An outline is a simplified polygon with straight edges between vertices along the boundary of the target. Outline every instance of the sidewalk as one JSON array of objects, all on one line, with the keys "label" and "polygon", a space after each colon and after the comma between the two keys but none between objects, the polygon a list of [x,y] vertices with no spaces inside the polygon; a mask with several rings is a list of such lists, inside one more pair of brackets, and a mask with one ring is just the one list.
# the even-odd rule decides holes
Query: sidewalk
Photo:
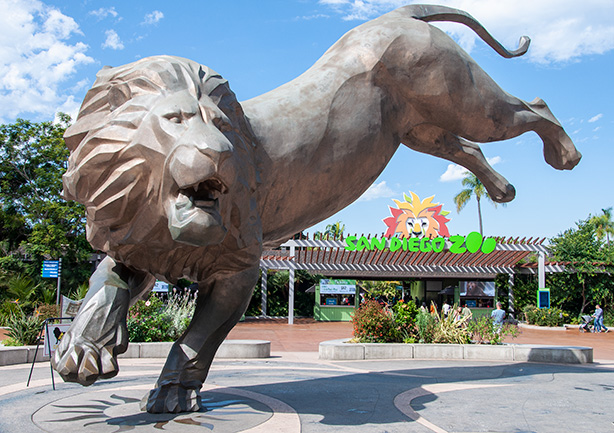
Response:
[{"label": "sidewalk", "polygon": [[56,391],[51,391],[49,362],[36,363],[30,388],[24,387],[31,366],[24,364],[0,367],[0,433],[64,433],[68,432],[101,433],[131,432],[138,433],[165,431],[172,433],[209,432],[234,433],[392,433],[523,432],[558,433],[565,431],[611,431],[614,418],[614,388],[612,381],[614,362],[613,334],[580,334],[577,330],[563,331],[523,329],[516,343],[592,345],[595,349],[596,364],[571,365],[516,362],[453,360],[420,360],[327,361],[318,359],[318,346],[321,341],[352,337],[351,323],[317,322],[310,319],[297,319],[295,326],[282,319],[249,319],[235,327],[228,338],[271,340],[272,358],[263,359],[215,360],[202,390],[206,411],[174,414],[148,414],[140,411],[139,401],[154,386],[165,359],[120,359],[120,374],[109,380],[101,380],[89,387],[64,382],[56,375]]},{"label": "sidewalk", "polygon": [[[294,325],[287,325],[287,319],[270,319],[248,318],[243,322],[238,323],[229,335],[228,339],[261,339],[271,341],[271,352],[318,352],[319,343],[323,341],[352,337],[352,325],[348,322],[317,322],[310,318],[303,318],[295,319]],[[575,346],[587,346],[593,348],[593,357],[597,361],[601,360],[614,362],[614,332],[594,334],[588,333],[582,333],[575,329],[564,330],[521,328],[519,334],[516,338],[506,338],[506,343]]]}]

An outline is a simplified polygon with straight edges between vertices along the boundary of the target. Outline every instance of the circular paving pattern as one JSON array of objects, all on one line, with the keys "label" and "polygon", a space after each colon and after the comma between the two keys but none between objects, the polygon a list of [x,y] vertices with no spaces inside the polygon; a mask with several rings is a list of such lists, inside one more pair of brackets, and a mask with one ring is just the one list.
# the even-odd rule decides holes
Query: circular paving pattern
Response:
[{"label": "circular paving pattern", "polygon": [[[559,433],[563,431],[610,431],[614,420],[614,387],[611,367],[542,364],[453,361],[393,360],[300,363],[272,359],[265,361],[225,361],[214,364],[203,393],[205,411],[176,414],[149,414],[140,410],[140,402],[155,380],[156,367],[161,367],[164,360],[127,364],[119,377],[84,388],[76,384],[56,383],[57,391],[52,391],[47,369],[39,368],[33,387],[25,388],[28,367],[0,370],[0,429],[0,433],[68,433],[165,432],[328,433],[404,433],[493,432],[502,433],[521,432]],[[23,377],[24,384],[19,386],[17,377]]]},{"label": "circular paving pattern", "polygon": [[237,432],[270,432],[278,430],[282,425],[287,432],[300,431],[300,422],[295,411],[283,402],[264,395],[239,389],[205,386],[202,391],[207,391],[203,398],[203,403],[206,410],[199,412],[175,414],[151,414],[140,410],[140,401],[150,388],[147,384],[80,393],[48,403],[35,412],[32,417],[34,424],[44,431],[52,433],[80,432],[113,433],[118,432],[159,430],[168,431],[179,431],[183,433],[209,431],[226,433]]}]

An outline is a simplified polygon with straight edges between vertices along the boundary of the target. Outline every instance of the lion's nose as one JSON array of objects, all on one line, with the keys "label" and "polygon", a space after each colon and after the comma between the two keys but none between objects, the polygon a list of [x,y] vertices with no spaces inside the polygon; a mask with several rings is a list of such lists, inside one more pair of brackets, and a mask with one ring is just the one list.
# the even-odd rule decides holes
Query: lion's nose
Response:
[{"label": "lion's nose", "polygon": [[192,146],[183,146],[177,149],[169,165],[169,170],[171,175],[179,188],[185,188],[199,183],[214,176],[217,172],[217,166],[219,161],[214,161],[210,156],[203,153],[197,148]]},{"label": "lion's nose", "polygon": [[196,124],[190,127],[181,138],[170,157],[169,166],[170,174],[180,189],[190,187],[215,176],[226,185],[232,184],[234,177],[234,167],[232,161],[233,147],[223,135],[209,125]]}]

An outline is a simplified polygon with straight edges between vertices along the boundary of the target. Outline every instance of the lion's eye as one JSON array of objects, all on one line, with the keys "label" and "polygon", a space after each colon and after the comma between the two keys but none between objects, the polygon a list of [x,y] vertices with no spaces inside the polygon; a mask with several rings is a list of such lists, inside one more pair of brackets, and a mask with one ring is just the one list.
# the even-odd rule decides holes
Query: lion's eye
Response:
[{"label": "lion's eye", "polygon": [[165,115],[164,118],[166,118],[169,122],[177,124],[181,124],[183,119],[181,115],[177,113],[170,113],[172,114]]}]

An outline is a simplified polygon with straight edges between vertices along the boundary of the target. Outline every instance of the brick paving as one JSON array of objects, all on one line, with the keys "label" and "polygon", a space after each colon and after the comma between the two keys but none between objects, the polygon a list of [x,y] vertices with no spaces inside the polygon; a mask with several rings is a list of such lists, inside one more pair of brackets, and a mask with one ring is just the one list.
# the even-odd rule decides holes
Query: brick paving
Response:
[{"label": "brick paving", "polygon": [[[293,325],[287,325],[287,319],[264,319],[248,318],[243,322],[238,323],[229,335],[229,339],[259,339],[271,341],[271,352],[317,352],[320,342],[330,340],[352,337],[352,325],[347,322],[318,322],[310,318],[298,318]],[[584,346],[593,347],[594,359],[614,361],[614,332],[594,334],[580,332],[575,328],[564,330],[546,330],[521,327],[518,337],[505,339],[509,343],[577,346]]]}]

